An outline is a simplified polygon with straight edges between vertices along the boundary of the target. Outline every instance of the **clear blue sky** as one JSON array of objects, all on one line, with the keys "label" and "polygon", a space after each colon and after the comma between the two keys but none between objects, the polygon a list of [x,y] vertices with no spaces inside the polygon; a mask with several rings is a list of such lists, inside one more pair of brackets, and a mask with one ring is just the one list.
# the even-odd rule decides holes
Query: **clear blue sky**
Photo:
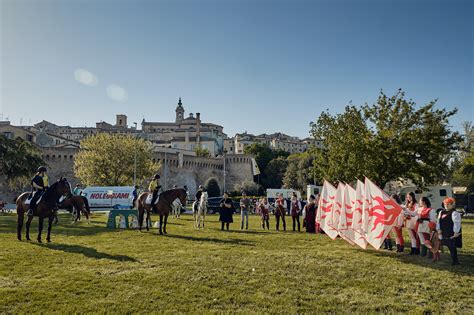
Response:
[{"label": "clear blue sky", "polygon": [[[114,122],[116,113],[128,114],[130,121],[172,121],[177,100],[181,95],[187,113],[201,112],[203,121],[221,124],[229,135],[245,131],[258,133],[279,131],[302,137],[308,136],[308,123],[317,118],[322,110],[341,111],[350,99],[354,104],[373,103],[381,89],[390,94],[403,87],[409,97],[421,104],[439,97],[439,106],[448,108],[459,107],[459,113],[451,124],[458,130],[463,120],[473,120],[473,32],[474,26],[473,1],[437,0],[365,1],[217,1],[60,0],[1,0],[1,112],[15,124],[31,124],[45,119],[56,123],[90,127],[100,120]],[[75,81],[74,71],[79,68],[86,69],[97,76],[98,84],[92,88]],[[109,84],[118,85],[128,92],[128,100],[121,102],[110,99],[105,91]]]}]

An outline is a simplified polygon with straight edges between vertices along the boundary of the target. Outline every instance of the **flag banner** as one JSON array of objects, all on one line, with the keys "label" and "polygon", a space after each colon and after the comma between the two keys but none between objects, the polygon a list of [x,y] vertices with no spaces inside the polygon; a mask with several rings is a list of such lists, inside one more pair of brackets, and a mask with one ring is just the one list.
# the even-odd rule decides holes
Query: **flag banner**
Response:
[{"label": "flag banner", "polygon": [[321,228],[330,238],[334,239],[338,236],[337,230],[333,228],[329,223],[333,222],[332,221],[332,216],[333,202],[336,196],[336,188],[325,180],[323,186],[320,196],[318,204],[318,208],[316,217],[316,221],[320,226]]},{"label": "flag banner", "polygon": [[338,227],[339,235],[345,240],[352,245],[356,244],[355,243],[355,236],[354,232],[352,228],[353,218],[353,211],[355,204],[355,198],[356,190],[346,183],[343,196],[343,201],[341,210],[341,214]]},{"label": "flag banner", "polygon": [[260,171],[257,163],[254,157],[253,159],[252,157],[251,162],[253,175],[256,176],[260,174]]},{"label": "flag banner", "polygon": [[364,192],[364,183],[363,183],[359,180],[357,180],[356,188],[355,193],[355,206],[353,212],[353,216],[352,227],[354,231],[358,232],[362,232],[362,216],[363,212]]},{"label": "flag banner", "polygon": [[378,250],[389,233],[395,224],[402,210],[401,206],[396,203],[396,201],[389,197],[383,190],[378,187],[367,178],[365,178],[365,197],[368,206],[367,213],[368,217],[367,224],[367,231],[365,234],[367,242]]},{"label": "flag banner", "polygon": [[332,214],[332,218],[330,221],[326,220],[326,224],[333,228],[335,230],[336,234],[335,236],[328,235],[333,239],[335,239],[339,233],[338,230],[341,213],[344,192],[345,186],[343,183],[339,183],[337,188],[335,197],[333,201]]}]

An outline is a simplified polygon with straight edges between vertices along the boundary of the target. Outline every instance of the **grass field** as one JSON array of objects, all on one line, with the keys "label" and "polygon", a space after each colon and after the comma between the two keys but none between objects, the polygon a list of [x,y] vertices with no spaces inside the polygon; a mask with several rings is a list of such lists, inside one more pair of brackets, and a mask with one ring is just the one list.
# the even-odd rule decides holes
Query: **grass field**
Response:
[{"label": "grass field", "polygon": [[[261,231],[257,217],[252,217],[250,231],[240,231],[237,223],[232,224],[230,232],[220,232],[216,216],[209,216],[206,230],[194,231],[190,215],[170,221],[167,236],[158,236],[155,230],[141,233],[134,230],[106,230],[104,215],[95,215],[90,226],[84,222],[74,225],[69,224],[69,217],[61,216],[59,226],[54,226],[51,245],[15,240],[15,215],[0,215],[0,313],[99,312],[121,313],[140,312],[202,312],[292,313],[325,312],[350,313],[399,312],[474,313],[474,219],[463,219],[463,247],[460,256],[461,266],[450,266],[449,252],[442,253],[442,262],[435,264],[425,258],[402,255],[393,252],[358,249],[339,239],[334,241],[323,235],[310,235],[305,233]],[[33,227],[34,240],[37,232],[36,223]]]}]

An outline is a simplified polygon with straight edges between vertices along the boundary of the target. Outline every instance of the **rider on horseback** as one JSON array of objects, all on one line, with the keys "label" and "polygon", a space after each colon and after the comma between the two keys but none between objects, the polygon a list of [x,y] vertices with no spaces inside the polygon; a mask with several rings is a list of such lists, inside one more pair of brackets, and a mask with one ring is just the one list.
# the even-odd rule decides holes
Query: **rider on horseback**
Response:
[{"label": "rider on horseback", "polygon": [[159,183],[160,176],[159,174],[155,174],[153,179],[152,180],[149,185],[149,192],[153,194],[151,202],[151,205],[154,206],[155,202],[159,197],[160,191],[162,187]]},{"label": "rider on horseback", "polygon": [[34,210],[36,204],[39,199],[49,186],[49,182],[48,177],[46,173],[47,171],[46,167],[42,166],[40,167],[39,167],[36,174],[32,180],[31,179],[32,192],[33,196],[30,201],[29,208],[28,212],[27,213],[28,216],[33,216]]}]

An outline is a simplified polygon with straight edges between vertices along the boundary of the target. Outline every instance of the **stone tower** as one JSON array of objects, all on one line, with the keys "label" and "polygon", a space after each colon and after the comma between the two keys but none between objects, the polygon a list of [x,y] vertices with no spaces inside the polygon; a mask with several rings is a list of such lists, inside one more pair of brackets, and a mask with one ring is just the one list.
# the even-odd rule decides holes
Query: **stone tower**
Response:
[{"label": "stone tower", "polygon": [[179,123],[183,121],[184,117],[185,110],[184,109],[182,105],[181,97],[180,99],[179,97],[178,106],[176,108],[176,123]]}]

